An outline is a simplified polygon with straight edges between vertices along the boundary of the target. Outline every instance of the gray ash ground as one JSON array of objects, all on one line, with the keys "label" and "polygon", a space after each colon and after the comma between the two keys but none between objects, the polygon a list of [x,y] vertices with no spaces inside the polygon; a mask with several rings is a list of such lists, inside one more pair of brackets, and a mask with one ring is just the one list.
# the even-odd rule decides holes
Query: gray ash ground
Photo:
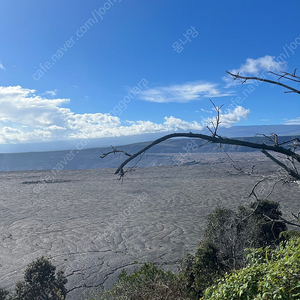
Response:
[{"label": "gray ash ground", "polygon": [[[232,154],[237,166],[243,166],[246,171],[250,171],[252,162],[257,165],[253,176],[238,172],[230,165],[230,161],[223,154],[195,154],[186,165],[145,168],[138,168],[127,174],[122,185],[112,169],[60,171],[49,184],[43,178],[52,171],[38,171],[4,172],[0,173],[0,203],[1,207],[0,226],[0,286],[11,289],[17,281],[22,279],[24,268],[32,261],[41,256],[51,257],[58,269],[63,269],[68,279],[68,299],[78,300],[81,293],[91,287],[103,286],[110,287],[123,267],[130,271],[138,266],[135,262],[151,261],[166,269],[176,270],[179,260],[188,252],[193,252],[199,243],[205,224],[205,216],[218,206],[234,208],[239,205],[249,203],[248,196],[255,182],[264,176],[278,172],[278,167],[260,153],[237,153]],[[270,199],[281,202],[282,209],[286,216],[299,210],[299,186],[295,184],[288,186],[277,185]],[[267,194],[272,185],[266,181],[259,193]]]}]

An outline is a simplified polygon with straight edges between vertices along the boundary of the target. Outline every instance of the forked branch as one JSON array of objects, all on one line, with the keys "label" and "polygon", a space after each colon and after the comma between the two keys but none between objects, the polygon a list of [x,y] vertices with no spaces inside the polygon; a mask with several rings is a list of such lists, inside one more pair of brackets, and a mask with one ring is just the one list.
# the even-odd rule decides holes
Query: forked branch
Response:
[{"label": "forked branch", "polygon": [[289,92],[293,92],[299,94],[300,94],[300,90],[294,88],[288,85],[282,83],[278,81],[275,81],[263,78],[257,77],[246,76],[242,76],[237,73],[238,74],[234,74],[228,71],[225,72],[229,74],[229,75],[233,77],[234,80],[239,79],[243,79],[243,82],[241,83],[245,83],[249,80],[254,80],[264,82],[281,86],[289,90]]}]

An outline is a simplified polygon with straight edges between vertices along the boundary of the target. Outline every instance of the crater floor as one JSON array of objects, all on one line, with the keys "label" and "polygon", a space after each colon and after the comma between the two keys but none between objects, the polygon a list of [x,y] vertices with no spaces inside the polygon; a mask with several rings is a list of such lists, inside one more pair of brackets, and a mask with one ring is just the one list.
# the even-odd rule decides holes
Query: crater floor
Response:
[{"label": "crater floor", "polygon": [[[22,280],[25,267],[32,261],[41,256],[51,257],[58,269],[63,269],[68,279],[68,299],[77,300],[87,287],[111,286],[122,268],[133,269],[137,267],[136,262],[152,261],[164,268],[176,270],[178,261],[188,252],[193,252],[199,243],[205,224],[205,216],[218,205],[233,208],[251,201],[248,196],[254,184],[264,176],[278,173],[278,167],[259,153],[237,153],[232,155],[237,166],[244,167],[245,171],[250,171],[252,163],[256,164],[254,176],[238,172],[224,154],[195,154],[191,160],[199,163],[186,165],[145,168],[138,168],[127,174],[122,185],[111,169],[60,171],[47,182],[44,178],[52,171],[38,171],[4,172],[0,173],[0,286],[11,289],[18,280]],[[286,216],[299,210],[299,186],[296,184],[288,186],[278,184],[269,199],[279,201]],[[272,182],[265,181],[258,191],[262,195],[267,195],[271,188]]]}]

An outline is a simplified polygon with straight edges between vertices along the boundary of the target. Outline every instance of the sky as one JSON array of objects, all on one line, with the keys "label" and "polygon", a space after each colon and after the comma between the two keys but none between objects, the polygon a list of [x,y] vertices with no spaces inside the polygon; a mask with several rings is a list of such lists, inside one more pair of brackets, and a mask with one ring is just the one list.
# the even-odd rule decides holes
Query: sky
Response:
[{"label": "sky", "polygon": [[[170,132],[197,132],[205,128],[215,116],[211,99],[217,107],[222,105],[220,127],[255,125],[300,124],[300,107],[299,94],[285,93],[283,87],[250,81],[242,84],[232,80],[225,72],[230,71],[246,76],[264,76],[275,81],[277,79],[267,71],[292,73],[300,65],[300,0],[280,1],[260,1],[152,0],[91,0],[87,1],[71,0],[32,0],[28,1],[2,0],[0,6],[0,152],[5,148],[6,152],[18,150],[22,151],[24,145],[40,145],[39,149],[46,150],[53,144],[58,149],[68,145],[71,149],[81,140],[87,148],[91,141],[99,141],[99,148],[108,142],[119,141],[123,143],[142,140],[154,134],[161,136]],[[299,84],[290,82],[294,87],[299,88]]]}]

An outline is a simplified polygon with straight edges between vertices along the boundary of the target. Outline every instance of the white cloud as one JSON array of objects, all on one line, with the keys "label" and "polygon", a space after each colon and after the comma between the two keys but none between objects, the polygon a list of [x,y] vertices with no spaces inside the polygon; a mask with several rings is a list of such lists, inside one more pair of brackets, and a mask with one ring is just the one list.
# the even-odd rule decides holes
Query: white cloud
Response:
[{"label": "white cloud", "polygon": [[57,89],[53,90],[47,91],[43,94],[41,95],[49,95],[53,97],[57,95],[58,90]]},{"label": "white cloud", "polygon": [[213,111],[209,111],[202,108],[201,107],[201,111],[207,113],[213,113]]},{"label": "white cloud", "polygon": [[[220,125],[218,126],[228,128],[232,126],[236,123],[241,121],[241,119],[247,119],[247,117],[250,112],[250,110],[245,108],[241,106],[237,106],[234,110],[226,110],[225,113],[220,112]],[[208,124],[212,121],[215,122],[215,118],[207,118],[203,120],[203,124]]]},{"label": "white cloud", "polygon": [[286,120],[284,123],[284,125],[300,125],[300,117],[298,117],[298,118]]},{"label": "white cloud", "polygon": [[73,113],[69,109],[59,107],[63,104],[69,103],[69,99],[46,99],[40,96],[34,94],[35,90],[25,89],[20,86],[11,86],[9,87],[0,87],[0,122],[11,122],[22,125],[27,125],[33,127],[45,127],[55,124],[60,126],[65,123],[65,119]]},{"label": "white cloud", "polygon": [[6,70],[6,69],[0,61],[0,69],[5,70]]},{"label": "white cloud", "polygon": [[171,117],[167,117],[163,118],[165,119],[164,125],[168,127],[168,130],[172,131],[176,131],[180,129],[185,130],[202,130],[203,128],[203,126],[198,123],[199,122],[194,121],[191,123],[181,120],[181,119],[170,116]]},{"label": "white cloud", "polygon": [[[241,65],[239,69],[233,69],[228,72],[235,74],[239,73],[239,75],[244,76],[261,76],[263,72],[271,71],[276,72],[280,72],[285,70],[287,65],[287,61],[279,61],[279,59],[275,60],[275,56],[271,56],[267,55],[266,56],[255,59],[251,58],[246,59],[245,63]],[[227,83],[226,87],[228,87],[239,84],[241,83],[237,81],[234,81],[230,75],[223,76],[223,80]]]},{"label": "white cloud", "polygon": [[91,138],[113,137],[135,135],[146,133],[165,132],[172,130],[201,129],[201,125],[196,122],[189,123],[173,117],[166,117],[162,124],[158,124],[148,121],[134,121],[122,122],[120,118],[107,113],[81,114],[76,114],[69,109],[61,106],[66,105],[71,101],[68,99],[48,99],[39,95],[35,95],[35,90],[22,88],[21,86],[11,86],[9,87],[0,87],[0,143],[40,142],[45,141]]},{"label": "white cloud", "polygon": [[[172,116],[165,117],[162,123],[160,124],[149,121],[122,121],[119,117],[111,115],[107,113],[81,114],[76,114],[62,105],[69,105],[70,100],[58,98],[52,99],[48,99],[35,94],[35,90],[22,88],[21,86],[11,86],[9,87],[0,87],[0,142],[5,144],[16,143],[51,141],[79,139],[129,136],[153,133],[163,133],[182,130],[182,131],[199,130],[203,129],[204,124],[200,124],[196,121],[188,122]],[[233,112],[227,112],[222,115],[222,126],[229,127],[235,123],[246,117],[249,111],[241,107],[237,107]],[[209,122],[210,118],[205,121]]]},{"label": "white cloud", "polygon": [[202,98],[208,98],[228,96],[233,94],[230,92],[223,92],[217,88],[217,84],[213,83],[197,81],[178,85],[173,85],[165,87],[159,87],[141,91],[139,95],[140,99],[151,102],[164,103],[176,102],[179,103],[186,103],[195,100],[199,100]]}]

